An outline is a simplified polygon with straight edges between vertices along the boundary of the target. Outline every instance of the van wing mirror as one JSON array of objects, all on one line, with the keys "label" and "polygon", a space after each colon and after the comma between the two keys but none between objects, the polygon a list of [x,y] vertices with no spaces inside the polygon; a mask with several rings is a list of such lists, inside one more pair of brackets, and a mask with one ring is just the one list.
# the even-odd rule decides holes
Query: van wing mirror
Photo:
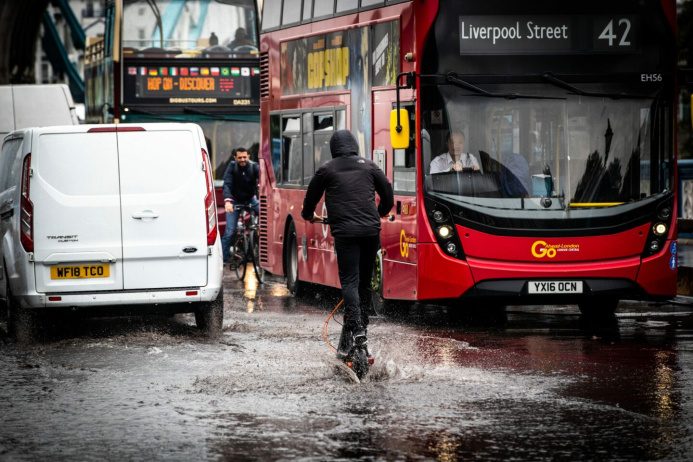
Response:
[{"label": "van wing mirror", "polygon": [[391,110],[390,121],[390,128],[391,142],[393,149],[407,149],[409,146],[410,135],[409,116],[407,109]]}]

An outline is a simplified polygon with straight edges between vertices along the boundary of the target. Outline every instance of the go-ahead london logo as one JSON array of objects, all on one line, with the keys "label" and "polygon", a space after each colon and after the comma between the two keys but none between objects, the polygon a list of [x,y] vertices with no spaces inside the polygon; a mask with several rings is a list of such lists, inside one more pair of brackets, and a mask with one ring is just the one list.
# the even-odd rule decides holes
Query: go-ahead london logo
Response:
[{"label": "go-ahead london logo", "polygon": [[535,241],[531,247],[531,252],[534,257],[539,258],[548,258],[550,259],[555,258],[558,252],[580,252],[580,244],[567,244],[563,243],[557,244],[549,244],[544,241]]}]

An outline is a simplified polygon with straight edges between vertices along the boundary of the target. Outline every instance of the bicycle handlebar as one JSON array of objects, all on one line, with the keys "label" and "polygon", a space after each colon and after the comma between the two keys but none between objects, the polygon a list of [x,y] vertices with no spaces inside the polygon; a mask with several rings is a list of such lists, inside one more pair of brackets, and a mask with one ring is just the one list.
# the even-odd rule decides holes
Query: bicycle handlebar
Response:
[{"label": "bicycle handlebar", "polygon": [[254,210],[252,205],[240,204],[242,205],[235,205],[235,203],[233,207],[235,211],[247,210],[245,211],[247,211],[254,214]]}]

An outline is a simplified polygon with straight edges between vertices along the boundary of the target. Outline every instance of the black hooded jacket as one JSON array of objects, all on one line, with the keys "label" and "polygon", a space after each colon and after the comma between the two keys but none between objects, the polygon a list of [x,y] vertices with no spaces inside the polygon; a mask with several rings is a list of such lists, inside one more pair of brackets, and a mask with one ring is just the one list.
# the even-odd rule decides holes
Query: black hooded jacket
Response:
[{"label": "black hooded jacket", "polygon": [[[359,149],[355,137],[347,130],[338,130],[331,136],[330,145],[332,159],[319,168],[309,184],[303,204],[302,217],[308,221],[312,218],[317,204],[324,193],[332,236],[371,236],[378,235],[381,227],[380,218],[386,216],[392,208],[394,203],[393,190],[383,171],[372,161],[359,156]],[[376,208],[375,191],[380,196],[380,203]]]}]

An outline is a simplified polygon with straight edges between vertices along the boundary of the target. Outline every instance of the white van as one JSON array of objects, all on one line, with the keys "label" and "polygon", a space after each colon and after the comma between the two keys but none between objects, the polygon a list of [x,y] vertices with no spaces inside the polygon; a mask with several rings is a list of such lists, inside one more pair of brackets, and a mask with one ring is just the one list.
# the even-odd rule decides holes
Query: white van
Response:
[{"label": "white van", "polygon": [[222,258],[220,239],[217,229],[215,196],[211,166],[202,129],[194,124],[156,123],[152,124],[61,126],[18,130],[5,137],[0,154],[0,299],[7,305],[9,333],[21,341],[31,339],[33,321],[41,309],[120,306],[129,309],[164,308],[168,312],[195,312],[198,327],[211,336],[221,331],[223,321]]},{"label": "white van", "polygon": [[23,84],[21,85],[0,85],[0,137],[4,137],[8,133],[18,129],[42,126],[67,125],[78,125],[79,121],[71,93],[68,86],[64,84]]}]

